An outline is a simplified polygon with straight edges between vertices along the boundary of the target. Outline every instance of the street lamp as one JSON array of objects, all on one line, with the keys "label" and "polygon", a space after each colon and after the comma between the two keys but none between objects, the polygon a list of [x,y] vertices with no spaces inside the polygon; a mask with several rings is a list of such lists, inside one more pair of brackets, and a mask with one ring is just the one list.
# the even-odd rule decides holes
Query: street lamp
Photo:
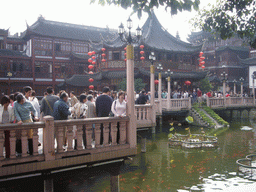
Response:
[{"label": "street lamp", "polygon": [[243,97],[243,86],[244,78],[242,76],[239,80],[241,83],[241,97]]},{"label": "street lamp", "polygon": [[167,109],[169,110],[171,106],[170,107],[171,92],[171,77],[173,74],[173,72],[169,69],[164,73],[167,74],[168,78],[167,76],[168,85],[167,83],[168,88],[167,86],[168,91],[167,96]]},{"label": "street lamp", "polygon": [[228,76],[228,74],[224,71],[225,72],[221,73],[221,75],[223,83],[223,93],[225,99],[226,96],[226,83]]},{"label": "street lamp", "polygon": [[126,67],[127,87],[127,116],[129,117],[127,133],[127,141],[130,145],[131,148],[136,148],[136,140],[133,138],[136,138],[136,129],[133,128],[137,126],[136,125],[135,108],[134,95],[134,48],[132,44],[138,43],[140,40],[142,33],[141,34],[141,29],[139,26],[136,30],[136,35],[132,36],[131,31],[133,24],[131,19],[130,16],[127,22],[128,33],[125,32],[124,24],[120,23],[122,24],[119,27],[119,31],[118,31],[120,38],[121,41],[126,43],[127,44],[128,44],[126,48],[127,58],[126,63],[127,69]]},{"label": "street lamp", "polygon": [[233,80],[234,86],[234,95],[236,95],[236,83],[237,83],[236,79]]},{"label": "street lamp", "polygon": [[128,35],[125,31],[123,23],[120,24],[119,29],[119,35],[122,42],[128,43],[128,45],[132,44],[137,43],[139,42],[142,34],[141,31],[141,29],[138,25],[138,28],[136,30],[136,35],[134,36],[131,35],[131,30],[133,26],[133,24],[131,19],[129,16],[129,19],[127,21]]},{"label": "street lamp", "polygon": [[150,72],[150,89],[151,95],[150,104],[153,105],[154,105],[155,99],[155,74],[154,61],[156,60],[155,53],[153,52],[151,52],[149,56],[149,60],[151,61]]}]

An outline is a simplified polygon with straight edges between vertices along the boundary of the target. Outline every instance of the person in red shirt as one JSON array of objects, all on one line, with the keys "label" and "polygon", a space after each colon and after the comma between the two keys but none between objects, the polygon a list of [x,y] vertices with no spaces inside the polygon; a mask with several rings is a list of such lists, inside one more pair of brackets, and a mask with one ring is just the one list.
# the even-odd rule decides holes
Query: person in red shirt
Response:
[{"label": "person in red shirt", "polygon": [[209,98],[212,97],[212,95],[210,91],[206,94]]},{"label": "person in red shirt", "polygon": [[198,87],[197,89],[197,97],[201,97],[202,96],[202,92]]}]

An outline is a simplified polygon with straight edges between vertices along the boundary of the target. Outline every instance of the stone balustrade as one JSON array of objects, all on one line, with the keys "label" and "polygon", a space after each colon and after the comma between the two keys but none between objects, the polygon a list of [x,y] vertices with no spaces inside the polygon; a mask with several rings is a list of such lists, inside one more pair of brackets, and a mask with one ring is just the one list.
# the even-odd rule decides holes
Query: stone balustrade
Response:
[{"label": "stone balustrade", "polygon": [[147,104],[145,105],[135,105],[135,114],[137,122],[137,128],[147,127],[151,127],[155,126],[156,121],[154,109],[152,105]]},{"label": "stone balustrade", "polygon": [[[0,176],[42,170],[50,168],[55,168],[67,165],[66,162],[62,162],[63,158],[87,156],[87,158],[80,160],[82,162],[69,162],[73,165],[83,163],[106,160],[136,154],[136,149],[130,149],[130,142],[136,142],[136,140],[127,138],[127,125],[129,121],[129,117],[119,118],[112,118],[108,117],[104,118],[80,119],[60,121],[54,121],[52,117],[48,116],[44,118],[44,122],[28,123],[20,125],[16,124],[6,124],[0,125]],[[4,131],[6,130],[10,131],[10,158],[6,158],[4,150]],[[22,151],[21,155],[17,155],[16,150],[16,134],[17,130],[21,130],[21,141]],[[33,131],[33,155],[29,155],[27,152],[28,146],[28,132],[32,129]],[[42,128],[43,137],[42,146],[38,147],[38,129]],[[26,170],[22,170],[22,164],[29,162],[35,165]],[[49,161],[53,161],[61,163],[46,164],[44,168],[39,162],[47,162]],[[21,164],[19,168],[13,164]],[[76,148],[74,144],[74,139],[76,139]],[[39,152],[37,148],[41,148],[41,152]],[[63,147],[65,143],[67,147]],[[76,134],[74,135],[74,129]]]},{"label": "stone balustrade", "polygon": [[225,98],[221,97],[223,98],[207,98],[207,106],[212,108],[216,108],[233,107],[240,107],[253,106],[255,105],[254,101],[252,97],[229,97]]}]

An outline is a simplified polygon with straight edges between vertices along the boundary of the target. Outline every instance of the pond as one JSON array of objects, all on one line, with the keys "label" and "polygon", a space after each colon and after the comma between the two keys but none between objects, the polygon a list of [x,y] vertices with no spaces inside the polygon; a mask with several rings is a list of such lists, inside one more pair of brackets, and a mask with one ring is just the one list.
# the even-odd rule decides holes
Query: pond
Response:
[{"label": "pond", "polygon": [[[184,149],[177,147],[169,147],[168,142],[169,125],[164,125],[161,127],[156,127],[156,133],[153,134],[151,129],[139,132],[138,135],[138,154],[130,160],[127,160],[121,167],[121,172],[119,176],[119,183],[120,191],[128,192],[133,191],[199,191],[224,191],[230,187],[253,184],[255,181],[245,179],[236,175],[237,167],[236,160],[242,158],[251,153],[255,152],[256,136],[256,129],[246,131],[241,129],[242,126],[254,127],[249,121],[233,121],[228,129],[218,135],[218,148],[190,149]],[[110,166],[106,165],[104,166],[94,167],[59,173],[54,175],[54,191],[75,191],[82,192],[99,191],[106,192],[110,191],[110,178],[109,169],[113,168]],[[9,182],[0,187],[0,191],[43,191],[43,182],[41,177]],[[141,153],[141,138],[147,138],[146,149],[147,153]],[[186,134],[185,127],[176,126],[175,129],[178,133]],[[200,127],[190,127],[191,133],[200,133]],[[205,130],[206,133],[212,130]]]}]

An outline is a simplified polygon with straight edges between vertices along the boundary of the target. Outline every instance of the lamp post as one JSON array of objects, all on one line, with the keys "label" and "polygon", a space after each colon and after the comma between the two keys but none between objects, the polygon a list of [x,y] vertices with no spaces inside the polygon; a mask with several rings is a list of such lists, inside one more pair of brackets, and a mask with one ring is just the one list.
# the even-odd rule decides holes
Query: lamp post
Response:
[{"label": "lamp post", "polygon": [[241,97],[243,97],[243,86],[244,78],[242,76],[239,80],[241,83]]},{"label": "lamp post", "polygon": [[127,44],[128,44],[126,48],[127,54],[127,62],[126,60],[127,67],[126,71],[127,79],[127,100],[128,98],[127,107],[127,115],[130,118],[128,123],[127,136],[127,141],[130,145],[130,148],[136,148],[137,141],[136,132],[136,119],[134,113],[135,115],[135,108],[134,87],[134,48],[132,44],[137,43],[138,43],[141,37],[141,30],[139,26],[136,30],[136,32],[137,32],[135,36],[132,36],[131,31],[131,30],[133,26],[132,20],[129,18],[127,22],[128,33],[125,32],[124,26],[122,23],[119,27],[119,34],[121,41],[126,43]]},{"label": "lamp post", "polygon": [[222,72],[221,75],[223,82],[223,93],[225,99],[226,93],[226,83],[228,75],[224,70],[223,74]]},{"label": "lamp post", "polygon": [[171,98],[171,77],[173,74],[169,68],[165,73],[169,76],[167,77],[168,85],[167,83],[168,88],[167,86],[168,91],[167,96],[167,109],[170,110],[171,106],[170,107],[171,102],[170,104]]},{"label": "lamp post", "polygon": [[160,114],[162,114],[162,99],[161,95],[162,89],[162,71],[163,69],[162,64],[158,64],[157,69],[159,71],[158,78],[159,81],[158,86],[158,94],[159,106],[160,110],[159,108],[160,111]]},{"label": "lamp post", "polygon": [[153,52],[151,52],[149,56],[149,60],[151,61],[150,72],[150,89],[151,95],[150,104],[153,105],[155,104],[155,81],[154,83],[155,79],[155,74],[154,61],[156,60],[155,53]]},{"label": "lamp post", "polygon": [[236,83],[237,83],[236,79],[233,80],[234,86],[234,95],[236,95]]}]

